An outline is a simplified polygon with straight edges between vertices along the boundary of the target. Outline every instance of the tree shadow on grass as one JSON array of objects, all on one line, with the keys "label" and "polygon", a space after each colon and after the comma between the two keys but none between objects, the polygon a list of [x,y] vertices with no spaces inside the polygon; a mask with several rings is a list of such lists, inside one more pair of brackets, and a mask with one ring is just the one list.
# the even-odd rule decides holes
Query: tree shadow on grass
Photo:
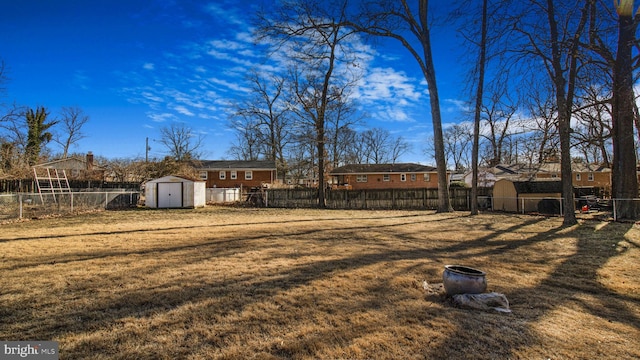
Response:
[{"label": "tree shadow on grass", "polygon": [[[92,301],[76,301],[78,297],[92,297],[91,291],[100,291],[100,285],[90,284],[96,279],[86,278],[87,284],[76,284],[84,292],[68,294],[70,305],[76,303],[82,306],[48,310],[41,314],[35,311],[37,327],[13,326],[10,332],[34,338],[70,337],[75,339],[73,344],[62,344],[62,349],[71,357],[81,357],[93,354],[125,358],[187,357],[195,353],[208,353],[221,357],[246,356],[260,354],[283,358],[308,357],[338,357],[329,348],[340,347],[348,350],[341,357],[364,357],[391,358],[401,356],[400,349],[382,347],[376,350],[376,338],[370,335],[381,329],[396,333],[399,345],[419,350],[425,358],[455,357],[457,350],[483,358],[512,357],[518,348],[536,341],[536,332],[528,324],[565,303],[565,298],[587,291],[580,287],[567,289],[568,295],[556,301],[552,299],[534,316],[509,327],[518,331],[509,342],[500,342],[500,329],[513,322],[513,318],[492,314],[476,313],[450,307],[426,309],[414,299],[419,289],[403,289],[416,284],[397,284],[393,282],[406,271],[432,271],[433,264],[453,257],[469,261],[476,257],[506,256],[520,248],[552,240],[561,229],[555,228],[523,240],[494,240],[500,235],[512,232],[541,220],[532,218],[509,228],[493,231],[489,235],[436,249],[417,247],[417,234],[403,234],[395,230],[433,220],[427,216],[400,223],[345,227],[337,232],[344,238],[336,240],[336,229],[321,227],[303,231],[295,229],[293,221],[278,234],[263,232],[222,239],[210,237],[198,244],[140,251],[128,254],[109,252],[69,260],[67,264],[98,260],[107,262],[110,257],[135,256],[146,262],[156,254],[165,260],[146,267],[137,274],[130,274],[131,286],[122,288],[112,282],[128,280],[103,278],[103,285],[114,294],[94,294]],[[363,230],[374,231],[412,244],[402,249],[395,249],[393,244],[339,257],[284,266],[268,266],[270,261],[298,256],[293,252],[274,248],[267,242],[257,241],[272,236],[284,239],[278,244],[299,244],[310,236],[312,242],[329,244],[347,241],[367,241],[359,235]],[[583,264],[582,257],[592,255],[592,243],[579,237],[577,252],[568,258],[539,286],[506,294],[518,304],[526,304],[539,293],[552,291],[564,282],[565,269]],[[189,273],[190,266],[215,267],[215,262],[230,257],[243,258],[242,253],[268,251],[263,270],[240,272],[226,277],[220,272],[208,277],[200,271]],[[595,267],[586,271],[583,278],[597,284],[590,288],[606,304],[612,295],[622,308],[627,298],[614,294],[597,283],[597,269],[615,254],[607,252],[598,259]],[[412,328],[424,331],[446,324],[455,330],[424,339],[412,332]],[[148,275],[162,273],[168,268],[184,268],[184,274],[169,272],[167,278],[153,285],[143,283]],[[353,288],[343,294],[330,287],[340,276],[352,276]],[[377,267],[379,278],[361,279],[358,274],[349,275],[369,267]],[[495,341],[500,344],[490,353],[479,340]],[[623,312],[629,324],[638,325],[637,314]],[[487,330],[482,334],[470,334],[466,329],[470,326]],[[23,318],[29,318],[30,309],[17,308]],[[178,341],[185,343],[171,350],[169,343]],[[619,315],[610,314],[611,321],[618,321]],[[389,322],[397,323],[398,329],[390,328]],[[599,314],[600,308],[586,309]],[[415,260],[428,260],[421,266]]]},{"label": "tree shadow on grass", "polygon": [[[628,304],[637,301],[637,298],[616,293],[602,285],[598,271],[615,256],[622,255],[615,248],[615,244],[626,240],[622,237],[606,239],[594,239],[589,236],[582,236],[577,227],[561,236],[576,236],[576,252],[568,256],[543,280],[537,286],[513,290],[506,294],[515,309],[513,315],[507,315],[508,321],[519,325],[504,333],[505,327],[497,327],[490,323],[483,325],[488,315],[471,310],[451,309],[456,315],[451,317],[457,324],[457,331],[439,346],[429,349],[427,358],[469,358],[469,354],[477,354],[477,358],[518,358],[518,348],[532,346],[545,347],[537,329],[531,326],[536,322],[565,307],[577,307],[576,312],[585,312],[609,322],[618,322],[640,329],[640,318],[638,312],[629,308]],[[527,246],[542,241],[553,240],[563,228],[557,228],[522,241],[510,241],[498,247],[481,252],[488,255],[502,255],[523,246]],[[548,353],[539,355],[546,357],[564,357],[572,355],[553,348],[547,348]],[[606,227],[615,226],[624,228],[623,235],[633,224],[608,223],[600,232],[606,233]],[[498,342],[502,344],[502,348],[495,352],[486,352],[488,342]],[[613,355],[614,358],[633,355],[621,349],[620,355]],[[491,314],[492,321],[505,315]],[[482,329],[481,333],[470,333],[469,329]],[[472,244],[462,243],[454,247],[474,246]],[[482,246],[482,239],[478,239],[475,246]],[[517,314],[528,307],[525,315]],[[592,355],[603,353],[594,349]]]}]

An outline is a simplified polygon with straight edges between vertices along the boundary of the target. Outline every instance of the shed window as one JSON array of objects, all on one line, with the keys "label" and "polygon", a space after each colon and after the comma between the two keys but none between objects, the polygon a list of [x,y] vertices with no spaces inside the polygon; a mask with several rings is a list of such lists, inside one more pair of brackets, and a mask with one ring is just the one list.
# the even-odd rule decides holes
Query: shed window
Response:
[{"label": "shed window", "polygon": [[237,171],[231,171],[230,176],[231,179],[233,180],[237,179]]},{"label": "shed window", "polygon": [[390,174],[383,174],[383,181],[388,182],[390,181]]},{"label": "shed window", "polygon": [[417,178],[416,174],[411,174],[410,177],[411,181],[414,182],[418,179]]},{"label": "shed window", "polygon": [[219,174],[219,179],[221,180],[225,180],[226,178],[226,171],[220,171]]},{"label": "shed window", "polygon": [[576,175],[576,181],[580,181],[581,179],[581,175],[582,174],[578,173]]},{"label": "shed window", "polygon": [[406,174],[402,174],[400,175],[400,179],[402,182],[406,181],[407,177],[406,178]]},{"label": "shed window", "polygon": [[594,181],[594,173],[589,173],[588,176],[588,181]]},{"label": "shed window", "polygon": [[356,178],[356,182],[358,182],[362,183],[367,182],[367,175],[357,175]]},{"label": "shed window", "polygon": [[425,182],[429,182],[430,180],[430,174],[428,173],[424,173],[423,176]]},{"label": "shed window", "polygon": [[199,174],[199,178],[202,180],[207,180],[208,176],[208,172],[206,171],[200,171]]},{"label": "shed window", "polygon": [[248,171],[250,170],[246,171],[245,172],[245,180],[252,180],[253,178],[252,171]]}]

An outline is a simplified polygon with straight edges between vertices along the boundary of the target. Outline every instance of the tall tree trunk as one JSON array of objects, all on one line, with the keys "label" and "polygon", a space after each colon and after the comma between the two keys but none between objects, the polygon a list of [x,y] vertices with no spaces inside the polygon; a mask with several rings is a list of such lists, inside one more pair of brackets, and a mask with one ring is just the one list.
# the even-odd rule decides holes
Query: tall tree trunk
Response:
[{"label": "tall tree trunk", "polygon": [[618,218],[636,219],[637,213],[637,205],[628,199],[638,198],[638,185],[636,173],[636,156],[634,140],[634,104],[633,81],[632,49],[634,40],[635,28],[633,17],[634,0],[621,0],[617,6],[618,20],[618,35],[617,54],[613,71],[613,97],[612,101],[613,119],[613,197],[620,199],[616,208]]},{"label": "tall tree trunk", "polygon": [[425,79],[427,82],[429,91],[432,120],[434,135],[435,158],[438,176],[438,203],[437,212],[451,212],[453,209],[450,203],[446,159],[444,152],[444,144],[441,115],[439,103],[439,97],[437,87],[435,71],[433,62],[428,21],[428,0],[420,0],[419,7],[419,18],[422,25],[421,41],[423,49],[425,69]]},{"label": "tall tree trunk", "polygon": [[567,50],[566,56],[569,62],[566,70],[563,64],[563,55],[560,49],[561,45],[560,38],[554,5],[554,0],[547,0],[547,13],[551,39],[551,50],[552,80],[554,85],[558,115],[558,129],[561,154],[561,176],[564,217],[563,224],[567,226],[577,224],[573,187],[573,178],[571,162],[570,124],[578,67],[578,57],[579,39],[585,27],[587,17],[588,1],[582,11],[580,21]]},{"label": "tall tree trunk", "polygon": [[483,0],[482,17],[482,24],[480,46],[480,54],[478,66],[478,82],[476,96],[476,100],[474,120],[473,140],[472,151],[472,177],[471,200],[470,209],[471,215],[478,215],[478,179],[479,145],[479,138],[481,114],[483,97],[486,57],[487,35],[487,14],[488,0]]}]

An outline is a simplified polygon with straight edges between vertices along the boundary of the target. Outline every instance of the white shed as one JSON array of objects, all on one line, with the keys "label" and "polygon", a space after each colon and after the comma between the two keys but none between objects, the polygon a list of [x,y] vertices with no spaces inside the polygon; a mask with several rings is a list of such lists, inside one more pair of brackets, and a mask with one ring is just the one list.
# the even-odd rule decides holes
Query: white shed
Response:
[{"label": "white shed", "polygon": [[206,203],[206,195],[205,182],[178,176],[171,175],[148,181],[145,190],[145,206],[153,208],[191,208],[204,207]]}]

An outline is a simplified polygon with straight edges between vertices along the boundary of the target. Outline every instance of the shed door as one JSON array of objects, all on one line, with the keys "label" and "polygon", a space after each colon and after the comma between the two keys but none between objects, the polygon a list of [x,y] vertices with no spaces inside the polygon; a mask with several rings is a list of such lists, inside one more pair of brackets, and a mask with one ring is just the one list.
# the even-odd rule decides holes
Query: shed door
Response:
[{"label": "shed door", "polygon": [[158,193],[157,200],[159,208],[179,208],[183,207],[182,190],[183,185],[180,181],[176,183],[158,183]]}]

